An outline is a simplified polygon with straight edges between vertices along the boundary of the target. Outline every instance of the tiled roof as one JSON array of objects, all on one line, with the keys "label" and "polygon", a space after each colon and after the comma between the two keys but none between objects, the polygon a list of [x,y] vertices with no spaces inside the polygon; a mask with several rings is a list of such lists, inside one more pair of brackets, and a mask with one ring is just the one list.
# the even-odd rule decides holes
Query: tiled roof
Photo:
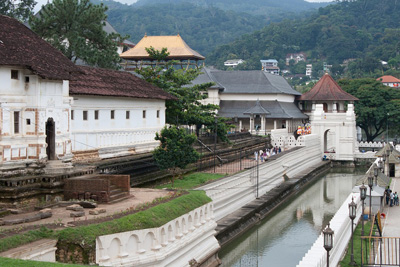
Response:
[{"label": "tiled roof", "polygon": [[[267,119],[306,119],[309,117],[307,115],[303,114],[293,102],[266,101],[259,101],[260,104],[267,113],[265,114]],[[222,100],[220,103],[220,108],[218,111],[218,115],[222,117],[231,118],[237,117],[238,118],[249,118],[249,109],[254,108],[254,101],[236,101]],[[259,110],[252,113],[254,114],[262,114]]]},{"label": "tiled roof", "polygon": [[122,59],[141,60],[145,60],[150,59],[148,54],[145,49],[146,48],[152,47],[157,50],[161,51],[163,47],[168,49],[166,50],[170,53],[167,59],[180,59],[185,60],[189,59],[200,60],[204,60],[205,58],[197,52],[190,48],[180,36],[179,34],[175,36],[144,36],[136,45],[136,46],[125,52],[119,55]]},{"label": "tiled roof", "polygon": [[382,76],[376,79],[376,80],[381,82],[384,83],[400,83],[400,79],[397,79],[396,77],[388,75],[384,75],[386,76]]},{"label": "tiled roof", "polygon": [[43,78],[59,80],[69,80],[71,72],[78,71],[75,65],[57,49],[52,46],[20,22],[7,16],[0,15],[0,65],[21,66],[30,69],[33,73],[38,75]]},{"label": "tiled roof", "polygon": [[344,91],[333,79],[329,74],[325,74],[314,86],[311,90],[305,93],[299,97],[299,100],[303,100],[326,101],[333,100],[342,101],[356,101],[359,99]]},{"label": "tiled roof", "polygon": [[96,68],[84,66],[78,66],[82,73],[77,73],[73,75],[73,80],[70,81],[70,95],[93,95],[100,96],[123,97],[157,99],[169,100],[175,98],[160,88],[155,86],[128,72]]},{"label": "tiled roof", "polygon": [[209,81],[216,83],[219,88],[223,88],[222,94],[234,94],[238,93],[243,94],[277,94],[300,95],[300,93],[292,88],[282,76],[270,74],[264,71],[259,70],[255,71],[224,71],[213,69],[203,68],[203,73],[198,76],[191,84],[201,84],[202,82]]}]

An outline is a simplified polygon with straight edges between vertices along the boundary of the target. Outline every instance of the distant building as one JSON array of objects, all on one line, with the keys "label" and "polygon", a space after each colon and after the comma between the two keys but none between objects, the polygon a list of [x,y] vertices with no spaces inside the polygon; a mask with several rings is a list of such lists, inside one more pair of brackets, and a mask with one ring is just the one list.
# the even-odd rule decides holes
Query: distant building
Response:
[{"label": "distant building", "polygon": [[307,64],[306,67],[306,76],[311,77],[312,75],[312,64]]},{"label": "distant building", "polygon": [[278,66],[278,61],[274,59],[270,59],[266,60],[260,60],[260,61],[262,65],[262,70],[269,73],[273,74],[277,74],[278,75],[280,71],[280,68]]},{"label": "distant building", "polygon": [[202,55],[197,52],[189,47],[179,34],[174,36],[149,36],[145,35],[135,46],[127,51],[120,54],[120,57],[126,61],[122,65],[139,68],[143,66],[155,65],[156,63],[154,59],[150,57],[146,50],[146,48],[152,47],[160,52],[163,48],[167,48],[167,52],[170,54],[166,58],[166,60],[176,60],[180,62],[176,65],[179,65],[188,67],[192,65],[198,67],[198,61],[206,59]]},{"label": "distant building", "polygon": [[298,53],[290,53],[286,55],[286,65],[289,65],[290,61],[293,60],[294,60],[295,64],[296,64],[301,61],[306,61],[306,54],[302,52]]},{"label": "distant building", "polygon": [[399,88],[400,86],[400,79],[397,78],[393,76],[387,75],[383,76],[382,76],[378,78],[377,77],[377,81],[379,81],[383,83],[384,85],[395,88]]},{"label": "distant building", "polygon": [[224,62],[224,66],[231,67],[235,68],[236,67],[240,64],[244,63],[245,61],[241,59],[231,59],[233,60],[228,60]]}]

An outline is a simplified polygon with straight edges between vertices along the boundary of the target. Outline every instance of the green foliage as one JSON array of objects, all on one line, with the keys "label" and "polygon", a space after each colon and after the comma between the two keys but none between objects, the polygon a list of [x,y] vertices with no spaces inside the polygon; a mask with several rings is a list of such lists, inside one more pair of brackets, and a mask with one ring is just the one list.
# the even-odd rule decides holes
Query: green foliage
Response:
[{"label": "green foliage", "polygon": [[105,13],[107,9],[103,4],[97,5],[90,4],[90,0],[55,0],[41,9],[40,16],[32,16],[29,22],[33,30],[69,58],[75,62],[80,59],[93,66],[116,69],[120,60],[117,50],[117,43],[126,38],[114,33],[108,34],[103,30],[104,23],[107,17]]},{"label": "green foliage", "polygon": [[44,227],[39,228],[41,229],[36,230],[32,230],[28,232],[19,235],[15,235],[8,237],[0,239],[0,252],[2,252],[34,241],[45,238],[52,238],[54,233],[53,232],[53,231],[48,229]]},{"label": "green foliage", "polygon": [[369,79],[344,80],[339,80],[339,85],[346,91],[359,99],[355,104],[356,121],[358,126],[365,132],[368,141],[372,141],[377,137],[386,131],[387,125],[392,131],[396,131],[399,129],[400,119],[400,91],[383,85],[382,83],[373,79]]},{"label": "green foliage", "polygon": [[[192,173],[187,175],[186,175],[181,179],[175,181],[174,184],[174,188],[181,189],[192,189],[202,185],[208,181],[215,180],[223,177],[225,176],[221,174],[205,173]],[[167,185],[162,185],[156,187],[158,188],[173,188],[171,184],[165,184]]]},{"label": "green foliage", "polygon": [[37,3],[33,0],[22,0],[18,1],[10,0],[4,0],[0,1],[0,14],[15,18],[23,22],[27,20],[32,14],[33,16],[33,9]]},{"label": "green foliage", "polygon": [[105,235],[148,228],[152,228],[159,227],[172,220],[211,201],[204,191],[190,191],[190,194],[183,195],[166,203],[163,203],[156,206],[140,212],[125,216],[121,218],[98,224],[64,229],[58,232],[57,236],[60,242],[80,245],[84,248],[94,250],[95,248],[95,240],[97,236]]},{"label": "green foliage", "polygon": [[64,267],[62,266],[71,267],[75,267],[84,266],[82,265],[70,264],[66,264],[50,262],[45,262],[26,260],[14,259],[8,258],[4,258],[0,257],[0,266],[4,266],[21,267],[54,267],[52,266],[59,267]]},{"label": "green foliage", "polygon": [[[175,69],[173,61],[168,61],[161,65],[157,65],[155,68],[149,67],[136,70],[145,80],[161,88],[177,98],[177,100],[168,100],[166,103],[166,121],[168,124],[179,125],[201,125],[209,123],[215,115],[215,111],[219,108],[217,105],[207,104],[206,105],[200,101],[207,98],[207,89],[212,86],[212,83],[208,83],[193,85],[190,83],[201,73],[199,69],[189,69],[185,70],[181,69]],[[157,64],[161,63],[164,58],[168,55],[168,51],[164,48],[161,52],[151,48],[146,48],[146,50],[149,54],[150,57],[157,59]]]},{"label": "green foliage", "polygon": [[239,58],[246,60],[248,69],[261,69],[260,59],[273,58],[280,62],[285,59],[287,53],[293,53],[299,51],[306,52],[308,61],[313,64],[313,75],[320,76],[322,61],[326,61],[329,65],[335,65],[335,74],[341,74],[336,64],[342,64],[345,59],[360,59],[349,66],[349,77],[362,77],[365,73],[375,75],[378,71],[382,72],[382,68],[378,60],[390,61],[394,67],[398,67],[396,59],[400,52],[400,2],[391,0],[360,0],[350,2],[346,1],[339,2],[320,9],[309,17],[305,19],[285,20],[278,23],[272,23],[262,29],[251,34],[246,35],[227,45],[220,46],[207,56],[207,64],[216,66],[218,68],[222,67],[224,60],[231,54],[235,54]]},{"label": "green foliage", "polygon": [[185,129],[179,128],[175,126],[168,127],[170,128],[165,127],[162,129],[160,134],[156,133],[155,141],[156,140],[160,141],[160,146],[153,151],[153,156],[159,168],[163,170],[167,170],[171,173],[172,177],[171,181],[173,186],[175,176],[179,176],[181,172],[188,164],[196,162],[200,157],[196,150],[192,146],[197,139],[195,135],[186,133]]}]

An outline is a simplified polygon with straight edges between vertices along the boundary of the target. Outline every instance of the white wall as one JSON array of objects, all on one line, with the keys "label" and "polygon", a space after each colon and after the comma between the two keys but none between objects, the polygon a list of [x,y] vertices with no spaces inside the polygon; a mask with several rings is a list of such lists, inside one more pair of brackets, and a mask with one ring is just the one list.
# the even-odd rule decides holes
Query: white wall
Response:
[{"label": "white wall", "polygon": [[[56,129],[56,154],[63,158],[70,153],[69,105],[71,100],[68,96],[68,82],[59,80],[50,80],[42,79],[36,75],[32,74],[30,70],[19,67],[8,67],[2,66],[0,69],[0,106],[1,110],[0,119],[1,136],[0,143],[0,149],[3,154],[0,158],[0,162],[32,161],[46,157],[45,125],[48,118],[54,118]],[[15,134],[14,127],[15,123],[14,118],[14,112],[19,112],[18,122],[19,124],[19,132]],[[18,79],[11,79],[11,70],[18,70]],[[29,83],[24,79],[29,76]]]},{"label": "white wall", "polygon": [[212,203],[208,203],[173,220],[158,228],[152,228],[126,232],[96,237],[96,263],[102,266],[167,266],[175,267],[184,266],[189,266],[189,261],[194,260],[199,263],[205,260],[209,256],[216,254],[220,247],[217,240],[214,235],[217,224],[214,220],[213,215],[213,207]]},{"label": "white wall", "polygon": [[257,99],[261,101],[274,101],[276,100],[280,102],[294,102],[295,97],[294,95],[280,94],[235,94],[231,93],[227,94],[226,93],[224,94],[220,94],[219,98],[221,99],[219,100],[242,101],[257,101]]},{"label": "white wall", "polygon": [[[72,150],[77,151],[122,146],[129,146],[147,143],[152,150],[157,143],[154,139],[155,133],[160,131],[165,125],[165,100],[140,99],[108,97],[75,96],[72,108],[74,114],[74,118],[71,122],[72,134]],[[87,111],[87,120],[82,119],[84,111]],[[95,118],[95,112],[97,109],[99,116],[97,120]],[[114,119],[111,119],[111,110],[114,110]],[[126,118],[126,111],[129,111],[129,119]],[[143,118],[143,111],[147,112],[145,118]],[[157,119],[157,111],[159,111],[159,116]]]}]

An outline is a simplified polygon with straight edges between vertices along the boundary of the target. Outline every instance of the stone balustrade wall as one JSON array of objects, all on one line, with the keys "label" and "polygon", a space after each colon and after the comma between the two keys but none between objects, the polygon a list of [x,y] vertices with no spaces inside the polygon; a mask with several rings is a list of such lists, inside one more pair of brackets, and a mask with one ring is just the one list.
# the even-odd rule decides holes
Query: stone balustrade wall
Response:
[{"label": "stone balustrade wall", "polygon": [[[304,147],[295,148],[291,151],[270,159],[266,162],[259,165],[258,195],[262,195],[277,186],[284,181],[284,174],[289,179],[297,175],[301,172],[316,165],[321,161],[320,144],[320,140],[318,136],[314,135],[300,136],[298,141],[304,143]],[[216,181],[210,184],[199,188],[199,190],[205,190],[208,196],[213,199],[214,207],[214,215],[217,221],[237,210],[243,206],[256,199],[256,179],[254,179],[254,170],[247,170]]]},{"label": "stone balustrade wall", "polygon": [[[349,209],[348,204],[352,202],[352,197],[354,197],[354,201],[357,205],[356,217],[354,220],[355,226],[361,217],[362,209],[359,193],[351,193],[342,205],[330,222],[330,228],[334,231],[333,240],[333,247],[330,252],[329,263],[330,266],[337,266],[345,253],[349,242],[351,238],[351,221],[349,217]],[[322,232],[318,238],[310,249],[305,255],[296,267],[325,267],[327,263],[327,253],[324,247],[323,234]]]},{"label": "stone balustrade wall", "polygon": [[201,263],[211,259],[212,260],[218,261],[216,254],[220,247],[217,240],[214,235],[215,233],[216,223],[213,218],[213,203],[208,203],[167,223],[161,227],[138,230],[96,237],[96,263],[103,266],[190,266],[189,262],[193,263]]}]

